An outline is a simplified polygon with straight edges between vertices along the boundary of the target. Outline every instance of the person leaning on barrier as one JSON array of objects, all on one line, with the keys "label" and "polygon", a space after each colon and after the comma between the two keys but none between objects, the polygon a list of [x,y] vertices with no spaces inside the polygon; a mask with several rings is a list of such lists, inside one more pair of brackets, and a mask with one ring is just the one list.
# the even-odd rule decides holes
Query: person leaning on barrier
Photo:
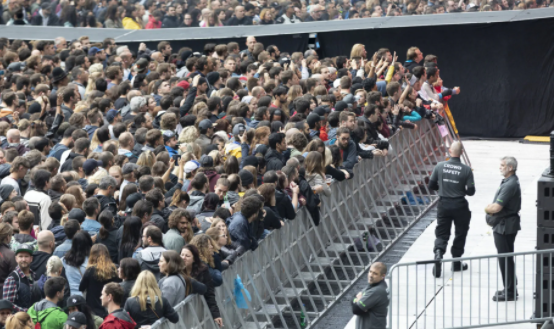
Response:
[{"label": "person leaning on barrier", "polygon": [[[521,191],[518,177],[516,176],[517,164],[517,160],[513,157],[508,156],[501,159],[500,164],[500,172],[504,178],[494,197],[493,203],[489,204],[485,209],[487,220],[487,224],[493,227],[493,233],[495,245],[499,254],[514,252],[514,244],[517,233],[521,229],[519,212],[521,208]],[[504,285],[504,290],[497,291],[493,297],[493,301],[513,301],[517,299],[517,293],[514,282],[515,270],[515,266],[513,257],[499,257],[498,261]]]},{"label": "person leaning on barrier", "polygon": [[384,263],[378,262],[371,265],[368,275],[368,285],[365,289],[358,293],[352,303],[352,310],[354,315],[357,315],[356,320],[356,329],[373,329],[386,328],[386,319],[388,311],[389,300],[387,290],[387,282],[384,280],[387,273],[387,267]]},{"label": "person leaning on barrier", "polygon": [[[455,236],[451,250],[452,258],[460,258],[463,254],[468,230],[471,217],[471,213],[465,195],[471,196],[475,194],[475,185],[472,171],[470,167],[462,163],[459,156],[463,153],[463,148],[461,142],[453,142],[449,149],[451,157],[448,161],[438,163],[434,169],[429,182],[429,189],[434,190],[438,190],[439,198],[437,213],[437,226],[435,232],[436,238],[434,248],[435,260],[441,260],[446,250],[450,236],[452,222],[454,222],[455,230]],[[468,266],[459,262],[453,262],[452,267],[452,271],[460,271],[467,270]],[[433,268],[433,273],[436,277],[440,277],[441,273],[441,265],[438,261]]]}]

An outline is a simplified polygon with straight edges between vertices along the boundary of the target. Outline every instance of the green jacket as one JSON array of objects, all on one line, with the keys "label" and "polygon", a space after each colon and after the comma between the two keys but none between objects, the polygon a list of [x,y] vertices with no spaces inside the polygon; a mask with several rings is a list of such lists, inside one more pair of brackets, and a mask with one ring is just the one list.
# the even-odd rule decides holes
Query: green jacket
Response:
[{"label": "green jacket", "polygon": [[39,321],[42,329],[63,329],[63,328],[68,316],[62,309],[55,304],[45,299],[43,299],[32,306],[28,309],[28,313],[35,324]]}]

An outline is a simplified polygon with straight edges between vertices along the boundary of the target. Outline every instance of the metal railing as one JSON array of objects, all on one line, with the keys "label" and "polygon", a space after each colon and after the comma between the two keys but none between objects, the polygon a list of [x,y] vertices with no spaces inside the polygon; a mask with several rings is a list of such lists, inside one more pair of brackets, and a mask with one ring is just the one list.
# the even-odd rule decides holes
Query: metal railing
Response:
[{"label": "metal railing", "polygon": [[[554,250],[547,250],[447,259],[440,260],[443,271],[442,277],[436,278],[432,273],[432,267],[437,263],[433,260],[393,265],[387,276],[389,287],[389,314],[388,329],[419,328],[472,328],[534,322],[543,322],[554,317],[554,304],[552,299],[554,279],[551,266]],[[506,274],[506,278],[511,277],[509,269],[512,261],[515,269],[515,284],[513,290],[506,291],[503,284],[502,269]],[[469,267],[465,272],[450,272],[451,266],[456,261],[466,262]],[[518,296],[514,301],[492,301],[497,292],[510,296]],[[535,283],[543,289],[535,293]]]},{"label": "metal railing", "polygon": [[[284,227],[269,234],[255,251],[250,251],[238,259],[223,275],[223,286],[216,288],[216,298],[225,328],[299,328],[312,326],[325,310],[329,309],[338,299],[369,266],[379,254],[393,247],[394,243],[438,200],[427,188],[428,178],[435,164],[445,158],[446,144],[437,127],[428,121],[421,121],[419,130],[404,129],[389,140],[391,150],[387,157],[365,160],[355,166],[353,179],[331,184],[332,197],[321,197],[321,218],[319,226],[314,225],[309,213],[305,208],[300,208],[295,220],[287,221]],[[204,309],[197,312],[200,321],[174,325],[164,319],[155,323],[151,329],[206,328],[198,324],[210,322],[211,318]],[[246,300],[248,308],[243,310],[236,305],[234,293],[234,281],[239,275],[252,300]],[[188,316],[188,312],[181,309],[192,306],[186,303],[177,307],[182,315]],[[381,242],[378,246],[375,238]],[[367,243],[368,236],[371,243]]]}]

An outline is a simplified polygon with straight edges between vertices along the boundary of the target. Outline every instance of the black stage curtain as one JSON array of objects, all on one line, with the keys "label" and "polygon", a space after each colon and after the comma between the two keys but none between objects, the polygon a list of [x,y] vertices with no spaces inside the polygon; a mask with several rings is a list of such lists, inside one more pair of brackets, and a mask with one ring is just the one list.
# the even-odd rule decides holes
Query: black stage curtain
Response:
[{"label": "black stage curtain", "polygon": [[424,55],[433,54],[437,56],[440,73],[446,87],[460,86],[462,94],[451,97],[449,104],[454,116],[460,135],[468,137],[517,138],[529,135],[548,135],[554,128],[554,98],[550,93],[554,91],[554,18],[545,19],[496,23],[425,27],[393,28],[318,33],[321,57],[344,55],[349,55],[351,47],[357,43],[364,43],[369,57],[382,46],[396,51],[400,62],[405,62],[407,49],[412,46],[418,46]]}]

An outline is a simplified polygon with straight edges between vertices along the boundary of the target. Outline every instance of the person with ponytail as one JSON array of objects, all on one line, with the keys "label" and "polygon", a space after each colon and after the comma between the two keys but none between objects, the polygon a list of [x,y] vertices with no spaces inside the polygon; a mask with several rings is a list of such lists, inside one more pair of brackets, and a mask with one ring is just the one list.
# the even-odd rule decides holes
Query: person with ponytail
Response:
[{"label": "person with ponytail", "polygon": [[114,218],[113,213],[106,209],[99,214],[98,221],[102,226],[97,237],[96,243],[102,244],[106,246],[109,252],[111,260],[115,264],[119,264],[119,252],[118,229],[114,225]]},{"label": "person with ponytail", "polygon": [[89,72],[89,76],[86,89],[85,90],[85,98],[89,94],[96,90],[96,85],[95,81],[99,78],[102,78],[104,75],[104,69],[102,64],[101,63],[97,63],[90,66],[88,70]]},{"label": "person with ponytail", "polygon": [[30,317],[27,313],[23,312],[18,312],[13,315],[9,316],[6,322],[5,328],[8,329],[32,329],[34,328],[34,324]]}]

